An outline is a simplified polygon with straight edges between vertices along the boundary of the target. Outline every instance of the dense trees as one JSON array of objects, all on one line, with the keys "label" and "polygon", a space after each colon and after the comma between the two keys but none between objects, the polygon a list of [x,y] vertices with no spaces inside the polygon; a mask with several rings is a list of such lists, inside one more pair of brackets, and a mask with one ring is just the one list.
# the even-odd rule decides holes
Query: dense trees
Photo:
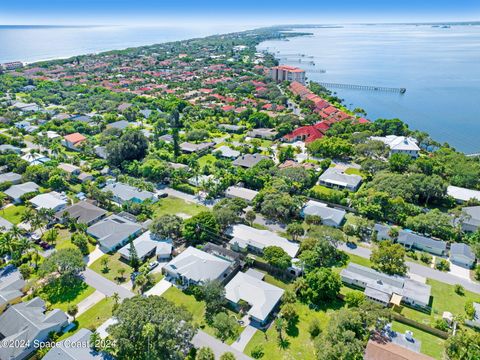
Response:
[{"label": "dense trees", "polygon": [[340,158],[347,157],[353,155],[354,149],[352,144],[346,140],[338,137],[323,137],[325,138],[318,139],[310,143],[307,148],[310,153],[315,156],[329,158]]},{"label": "dense trees", "polygon": [[281,247],[277,246],[269,246],[264,249],[263,254],[264,259],[271,265],[277,268],[284,270],[291,266],[291,258]]},{"label": "dense trees", "polygon": [[118,322],[108,328],[109,335],[115,343],[115,358],[120,359],[150,359],[154,358],[169,359],[185,358],[192,346],[191,342],[196,330],[192,323],[192,316],[185,308],[179,307],[161,297],[155,296],[144,297],[136,296],[122,302],[113,313]]},{"label": "dense trees", "polygon": [[405,263],[405,250],[403,246],[399,244],[395,244],[388,241],[383,241],[378,244],[378,247],[372,251],[370,258],[373,268],[382,272],[384,272],[390,275],[405,275],[408,269]]},{"label": "dense trees", "polygon": [[340,290],[342,283],[339,275],[328,268],[318,268],[306,274],[304,278],[299,279],[298,284],[299,295],[302,300],[308,303],[319,306],[326,302],[331,301],[336,298]]},{"label": "dense trees", "polygon": [[150,226],[150,230],[152,234],[160,238],[165,238],[175,240],[181,236],[182,232],[182,228],[183,220],[176,215],[167,214],[154,219]]},{"label": "dense trees", "polygon": [[146,155],[148,147],[148,141],[143,133],[139,130],[128,130],[117,140],[113,140],[107,144],[106,149],[108,160],[113,166],[120,166],[125,161],[139,160],[143,159]]},{"label": "dense trees", "polygon": [[58,250],[44,260],[40,267],[39,272],[40,276],[45,276],[49,275],[54,277],[56,273],[62,282],[67,283],[71,282],[85,269],[85,265],[82,254],[77,248],[67,248]]},{"label": "dense trees", "polygon": [[445,344],[445,352],[450,360],[471,360],[480,358],[480,334],[460,329],[456,332],[454,336],[449,337]]},{"label": "dense trees", "polygon": [[208,241],[209,239],[214,238],[220,234],[220,228],[218,223],[215,217],[212,213],[208,211],[204,211],[196,215],[189,219],[184,222],[183,234],[184,238],[192,244],[196,244]]}]

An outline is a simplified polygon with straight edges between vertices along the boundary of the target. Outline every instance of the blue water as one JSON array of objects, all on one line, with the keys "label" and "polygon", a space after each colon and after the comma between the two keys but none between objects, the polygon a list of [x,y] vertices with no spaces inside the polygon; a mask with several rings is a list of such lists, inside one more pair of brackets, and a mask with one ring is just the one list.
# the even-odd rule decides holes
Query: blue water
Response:
[{"label": "blue water", "polygon": [[244,29],[240,26],[184,27],[147,26],[143,27],[135,26],[94,26],[72,27],[44,26],[0,26],[0,63],[11,61],[17,61],[30,62],[68,57],[76,55],[95,53],[103,51],[119,49],[193,38],[235,31]]},{"label": "blue water", "polygon": [[[307,73],[308,78],[318,81],[394,87],[403,87],[407,89],[405,95],[357,90],[334,89],[349,108],[360,107],[366,110],[370,119],[398,117],[406,122],[413,128],[428,132],[437,141],[449,143],[459,150],[468,153],[480,152],[480,26],[453,26],[447,29],[410,25],[352,25],[336,28],[307,29],[315,35],[305,37],[293,38],[288,41],[270,41],[262,43],[259,48],[290,55],[300,53],[313,58],[303,58],[303,62],[314,61],[316,69],[325,69],[327,73]],[[298,57],[289,56],[283,63],[299,66],[306,66],[298,63]]]}]

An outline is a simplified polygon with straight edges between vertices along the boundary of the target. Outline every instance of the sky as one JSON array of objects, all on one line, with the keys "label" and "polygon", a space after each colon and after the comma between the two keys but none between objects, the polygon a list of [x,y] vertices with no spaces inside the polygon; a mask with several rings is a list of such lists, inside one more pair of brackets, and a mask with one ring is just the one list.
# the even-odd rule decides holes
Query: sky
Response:
[{"label": "sky", "polygon": [[218,25],[229,25],[238,24],[255,26],[280,24],[319,23],[414,22],[474,21],[480,19],[480,0],[343,0],[339,1],[309,0],[297,1],[275,0],[214,0],[210,1],[194,0],[30,0],[15,1],[0,0],[0,25],[24,25],[28,24],[49,25],[154,25],[158,24],[183,26],[192,24],[207,25],[214,23]]}]

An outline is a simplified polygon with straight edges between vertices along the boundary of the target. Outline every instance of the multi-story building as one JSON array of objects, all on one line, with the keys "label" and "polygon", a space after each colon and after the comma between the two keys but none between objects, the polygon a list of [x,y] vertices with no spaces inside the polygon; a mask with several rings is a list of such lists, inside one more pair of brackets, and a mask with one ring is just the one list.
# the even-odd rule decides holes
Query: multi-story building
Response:
[{"label": "multi-story building", "polygon": [[305,71],[299,68],[291,66],[283,65],[278,66],[270,68],[270,76],[274,81],[279,82],[285,81],[296,82],[303,84],[305,84]]}]

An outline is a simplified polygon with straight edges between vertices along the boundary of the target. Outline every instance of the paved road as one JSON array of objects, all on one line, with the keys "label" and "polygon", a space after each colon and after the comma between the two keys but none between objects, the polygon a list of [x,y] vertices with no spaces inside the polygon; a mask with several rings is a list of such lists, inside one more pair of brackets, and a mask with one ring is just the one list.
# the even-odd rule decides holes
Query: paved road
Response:
[{"label": "paved road", "polygon": [[[480,294],[480,284],[474,282],[468,279],[456,276],[450,273],[442,272],[438,270],[413,262],[407,261],[406,263],[409,268],[409,271],[413,274],[432,279],[453,285],[457,284],[461,284],[464,288],[475,293]],[[362,247],[350,248],[343,244],[338,247],[345,252],[354,254],[365,258],[369,258],[372,250]]]},{"label": "paved road", "polygon": [[116,284],[90,269],[88,267],[82,274],[86,283],[94,288],[103,294],[107,296],[112,296],[115,292],[119,295],[121,299],[129,298],[134,296],[134,293],[121,286]]},{"label": "paved road", "polygon": [[197,333],[192,340],[193,345],[197,348],[206,347],[210,347],[214,353],[217,360],[224,352],[230,352],[234,354],[237,360],[251,360],[251,358],[239,351],[215,338],[199,329]]},{"label": "paved road", "polygon": [[182,199],[187,202],[194,203],[211,208],[212,208],[215,203],[215,201],[213,200],[209,200],[205,201],[197,196],[185,193],[174,189],[169,187],[165,187],[160,190],[157,190],[155,194],[160,195],[166,193],[170,196]]}]

